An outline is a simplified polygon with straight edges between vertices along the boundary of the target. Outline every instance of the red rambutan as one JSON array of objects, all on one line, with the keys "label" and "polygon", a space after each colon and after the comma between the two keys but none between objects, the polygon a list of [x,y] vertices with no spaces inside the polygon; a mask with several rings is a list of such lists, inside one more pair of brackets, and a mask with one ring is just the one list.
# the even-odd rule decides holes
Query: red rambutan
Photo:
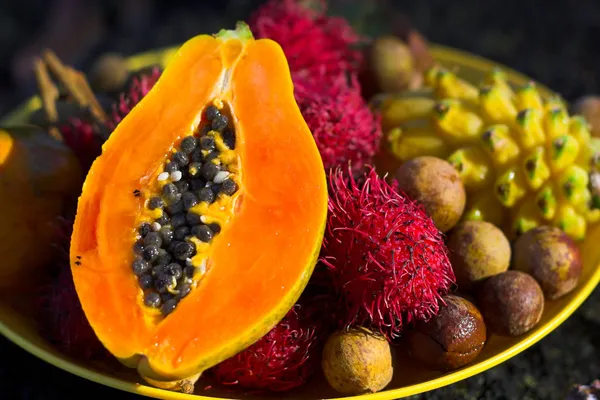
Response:
[{"label": "red rambutan", "polygon": [[160,68],[156,66],[147,71],[149,73],[143,73],[133,77],[130,84],[124,93],[121,94],[118,101],[112,106],[111,113],[111,119],[106,123],[111,132],[118,124],[131,110],[152,88],[160,76],[162,72]]},{"label": "red rambutan", "polygon": [[56,248],[57,252],[53,272],[42,285],[39,289],[37,316],[40,335],[55,345],[59,350],[72,357],[85,360],[97,360],[106,359],[109,354],[97,337],[89,323],[81,306],[72,277],[69,261],[69,246],[72,227],[72,221],[60,219]]},{"label": "red rambutan", "polygon": [[81,166],[84,171],[88,171],[92,163],[101,153],[102,149],[102,145],[117,125],[131,110],[152,88],[160,76],[161,70],[157,67],[153,67],[146,72],[135,75],[126,89],[125,92],[120,95],[119,100],[112,105],[110,119],[104,124],[100,124],[92,121],[92,119],[70,118],[68,123],[59,127],[60,132],[66,145],[69,146],[79,160]]},{"label": "red rambutan", "polygon": [[362,53],[354,47],[362,41],[345,19],[326,15],[326,2],[322,0],[316,0],[319,10],[311,9],[297,0],[270,0],[256,11],[249,20],[249,24],[253,33],[256,38],[269,38],[279,43],[286,55],[294,80],[298,79],[315,78],[315,76],[328,77],[336,77],[345,72],[356,73],[362,62]]},{"label": "red rambutan", "polygon": [[105,139],[101,134],[98,127],[88,121],[77,118],[70,118],[69,123],[58,127],[65,144],[69,147],[78,159],[83,171],[88,171],[94,160],[101,154],[102,144]]},{"label": "red rambutan", "polygon": [[379,115],[373,113],[363,98],[356,77],[341,76],[328,87],[318,88],[306,81],[299,81],[295,86],[296,99],[302,114],[314,137],[326,169],[344,166],[350,163],[353,168],[362,168],[364,164],[369,164],[379,148],[382,134]]},{"label": "red rambutan", "polygon": [[339,302],[336,320],[340,326],[364,326],[380,332],[390,339],[397,337],[405,325],[415,320],[426,320],[438,313],[441,296],[447,292],[455,280],[442,234],[420,205],[398,192],[396,180],[389,185],[385,179],[378,176],[374,168],[368,167],[358,183],[351,174],[346,174],[339,168],[330,172],[330,193],[327,226],[321,256],[321,262],[331,276]]},{"label": "red rambutan", "polygon": [[357,75],[362,63],[362,52],[356,47],[363,41],[344,18],[327,16],[326,2],[322,0],[311,1],[316,7],[309,7],[306,1],[292,0],[271,0],[256,11],[249,20],[251,29],[255,37],[272,39],[280,44],[287,58],[294,83],[295,96],[302,113],[314,136],[326,169],[350,163],[354,168],[359,168],[370,161],[379,148],[381,133],[378,116],[374,115],[362,97]]},{"label": "red rambutan", "polygon": [[208,371],[207,375],[213,378],[220,385],[240,388],[257,392],[264,392],[269,391],[280,392],[289,390],[303,385],[320,365],[320,355],[323,343],[329,331],[324,311],[328,307],[316,297],[312,297],[312,302],[300,300],[274,328],[258,341],[243,351],[217,365]]}]

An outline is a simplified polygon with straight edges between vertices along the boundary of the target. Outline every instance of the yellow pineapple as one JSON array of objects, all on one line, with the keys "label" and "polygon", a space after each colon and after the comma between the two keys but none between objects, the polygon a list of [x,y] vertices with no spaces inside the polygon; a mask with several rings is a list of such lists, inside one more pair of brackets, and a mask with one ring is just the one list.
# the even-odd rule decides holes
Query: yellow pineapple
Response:
[{"label": "yellow pineapple", "polygon": [[576,239],[583,239],[588,225],[600,220],[600,142],[592,137],[587,123],[582,116],[570,116],[565,104],[558,96],[543,99],[532,81],[523,87],[515,88],[508,84],[502,70],[493,69],[478,87],[460,78],[453,72],[437,66],[426,72],[426,90],[379,99],[378,106],[382,113],[382,124],[385,131],[387,153],[402,162],[418,156],[428,155],[446,158],[458,171],[468,192],[468,202],[463,219],[487,220],[503,228],[509,237],[513,238],[538,225],[547,224],[557,226]]}]

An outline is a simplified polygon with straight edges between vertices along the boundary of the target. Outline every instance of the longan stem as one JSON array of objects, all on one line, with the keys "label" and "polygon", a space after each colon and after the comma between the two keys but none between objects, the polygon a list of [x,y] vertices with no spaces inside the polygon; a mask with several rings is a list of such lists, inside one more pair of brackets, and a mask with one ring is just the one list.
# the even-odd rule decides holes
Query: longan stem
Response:
[{"label": "longan stem", "polygon": [[80,106],[89,108],[93,116],[100,122],[105,122],[108,118],[92,91],[83,73],[63,64],[53,51],[49,50],[45,50],[43,56],[46,63],[51,72],[56,76],[59,82],[65,87],[68,92]]},{"label": "longan stem", "polygon": [[[36,79],[38,84],[38,88],[42,102],[46,117],[46,120],[49,125],[54,124],[58,119],[58,113],[56,107],[56,101],[59,95],[59,91],[50,78],[47,67],[41,59],[37,58],[34,62],[34,70]],[[51,127],[48,132],[56,139],[62,141],[62,137],[56,127]]]},{"label": "longan stem", "polygon": [[87,109],[95,120],[97,128],[103,126],[108,119],[107,115],[94,94],[84,74],[62,63],[55,53],[50,50],[45,50],[43,54],[42,58],[36,58],[34,62],[34,68],[39,94],[41,98],[48,128],[49,135],[62,142],[63,138],[59,129],[55,126],[59,119],[56,103],[60,95],[58,87],[52,80],[50,75],[55,76],[59,84],[64,87],[70,97],[83,109]]}]

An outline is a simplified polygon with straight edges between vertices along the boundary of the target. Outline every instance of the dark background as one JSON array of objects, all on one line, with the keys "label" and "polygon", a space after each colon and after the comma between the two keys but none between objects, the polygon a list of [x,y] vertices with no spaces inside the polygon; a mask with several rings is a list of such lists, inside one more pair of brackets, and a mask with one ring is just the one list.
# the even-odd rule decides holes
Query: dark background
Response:
[{"label": "dark background", "polygon": [[[559,92],[569,101],[586,94],[600,93],[600,2],[596,0],[554,0],[550,2],[530,0],[510,0],[494,1],[472,0],[451,1],[445,0],[382,1],[335,0],[331,12],[345,15],[364,33],[375,34],[389,29],[391,11],[405,13],[430,41],[459,48],[487,57],[516,69]],[[89,1],[71,0],[2,0],[0,7],[0,116],[35,92],[30,60],[43,48],[50,47],[66,62],[86,71],[98,55],[108,51],[116,51],[126,55],[154,48],[177,44],[198,33],[214,32],[223,27],[232,28],[235,20],[245,19],[261,0],[174,1],[126,0]],[[596,291],[576,314],[541,342],[518,356],[489,371],[454,385],[414,398],[433,399],[563,399],[572,384],[589,382],[600,375],[600,289]],[[136,397],[112,390],[71,375],[39,360],[0,337],[0,399],[56,399],[106,396],[112,399],[131,399]]]}]

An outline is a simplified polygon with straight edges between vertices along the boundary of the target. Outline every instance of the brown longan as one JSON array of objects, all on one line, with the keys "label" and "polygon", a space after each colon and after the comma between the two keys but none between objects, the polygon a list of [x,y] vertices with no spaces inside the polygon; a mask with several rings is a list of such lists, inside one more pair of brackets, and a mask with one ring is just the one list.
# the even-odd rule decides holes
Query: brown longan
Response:
[{"label": "brown longan", "polygon": [[456,278],[458,289],[463,292],[472,292],[488,277],[504,272],[510,267],[511,251],[510,243],[500,228],[488,222],[482,221],[465,221],[458,224],[448,235],[447,245],[449,252],[449,256]]},{"label": "brown longan", "polygon": [[456,225],[464,212],[466,200],[465,188],[457,171],[450,163],[440,158],[429,156],[420,156],[405,163],[397,170],[396,177],[400,189],[411,198],[421,203],[440,231],[446,232]]},{"label": "brown longan", "polygon": [[557,227],[549,226],[539,226],[524,233],[515,243],[513,268],[531,274],[539,283],[547,299],[554,300],[570,292],[577,286],[582,270],[582,259],[579,247],[566,233]]}]

